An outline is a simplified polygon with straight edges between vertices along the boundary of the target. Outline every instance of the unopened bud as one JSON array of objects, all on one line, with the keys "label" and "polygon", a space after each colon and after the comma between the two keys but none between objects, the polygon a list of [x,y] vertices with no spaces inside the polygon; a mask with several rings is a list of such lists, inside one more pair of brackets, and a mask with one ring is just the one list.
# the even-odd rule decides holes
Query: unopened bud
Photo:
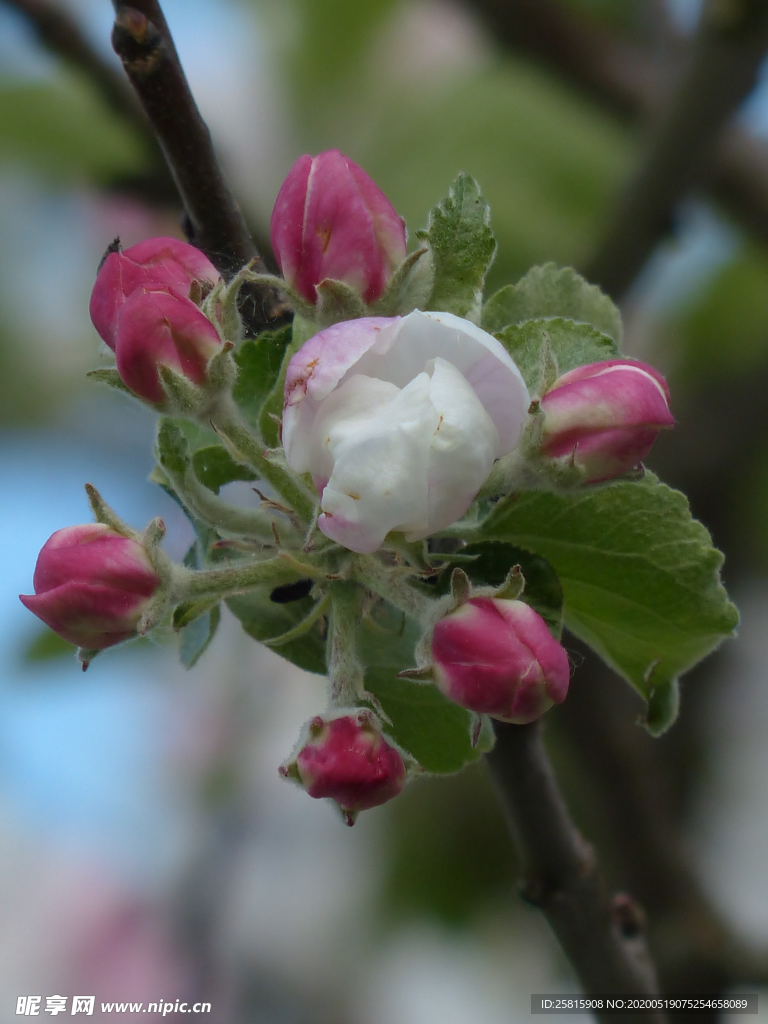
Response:
[{"label": "unopened bud", "polygon": [[333,716],[316,716],[306,725],[294,758],[280,767],[280,775],[296,780],[312,798],[331,798],[339,805],[348,824],[352,824],[357,813],[384,803],[400,793],[405,783],[406,771],[402,755],[384,737],[373,713],[365,710],[343,712]]},{"label": "unopened bud", "polygon": [[203,287],[196,289],[200,294],[220,281],[218,271],[203,253],[193,246],[171,237],[159,237],[145,240],[123,251],[119,247],[108,253],[99,270],[90,300],[90,315],[96,329],[107,345],[114,349],[119,315],[124,303],[136,290],[165,291],[181,298],[188,298],[194,281]]},{"label": "unopened bud", "polygon": [[636,468],[648,454],[659,431],[674,426],[674,419],[669,409],[669,390],[665,380],[653,367],[632,360],[622,359],[580,366],[562,375],[542,398],[540,405],[543,416],[541,454],[553,458],[568,459],[584,473],[583,483],[595,483],[612,479]]},{"label": "unopened bud", "polygon": [[19,598],[24,605],[67,641],[83,648],[98,650],[117,644],[135,635],[138,624],[161,582],[140,543],[100,523],[67,527],[55,532],[43,547],[39,555],[33,578],[35,594]]},{"label": "unopened bud", "polygon": [[120,315],[115,347],[117,368],[123,381],[136,395],[154,404],[162,404],[165,399],[159,372],[160,366],[166,366],[198,386],[206,382],[208,363],[222,348],[222,342],[215,327],[191,300],[177,297],[166,292],[139,290],[125,301]]},{"label": "unopened bud", "polygon": [[552,636],[543,618],[526,603],[487,597],[473,597],[435,624],[431,645],[434,666],[433,675],[438,688],[452,701],[479,714],[487,714],[504,721],[520,724],[528,723],[538,718],[554,704],[565,699],[569,683],[570,666],[565,650]]},{"label": "unopened bud", "polygon": [[406,257],[406,240],[404,224],[385,195],[361,168],[337,150],[330,150],[313,157],[304,154],[291,168],[277,196],[271,219],[271,243],[285,280],[309,303],[316,304],[318,297],[315,289],[325,278],[342,281],[358,292],[367,304],[375,302],[381,295],[394,270]]}]

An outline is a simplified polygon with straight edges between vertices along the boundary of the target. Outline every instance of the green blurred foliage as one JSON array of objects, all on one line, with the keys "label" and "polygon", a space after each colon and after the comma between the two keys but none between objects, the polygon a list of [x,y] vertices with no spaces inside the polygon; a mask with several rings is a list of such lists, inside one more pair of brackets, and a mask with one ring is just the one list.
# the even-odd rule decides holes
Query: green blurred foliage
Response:
[{"label": "green blurred foliage", "polygon": [[676,372],[684,384],[693,377],[711,378],[723,375],[738,376],[768,363],[768,253],[753,244],[745,244],[735,258],[721,270],[676,322],[674,329],[681,362]]},{"label": "green blurred foliage", "polygon": [[481,912],[504,901],[511,905],[515,894],[516,862],[495,794],[482,767],[470,766],[461,773],[447,778],[427,778],[414,782],[391,806],[391,826],[384,837],[390,846],[381,894],[382,912],[394,922],[416,916],[430,917],[451,926],[468,925]]},{"label": "green blurred foliage", "polygon": [[31,664],[59,659],[63,657],[74,658],[77,649],[73,644],[69,643],[48,627],[43,624],[30,639],[24,651],[24,660]]},{"label": "green blurred foliage", "polygon": [[[410,235],[425,225],[427,213],[445,194],[458,173],[465,170],[477,180],[492,209],[492,226],[500,248],[487,283],[491,290],[516,279],[532,265],[551,259],[559,263],[582,264],[596,239],[629,164],[634,148],[627,131],[562,85],[521,60],[500,60],[490,53],[481,67],[454,72],[447,66],[430,80],[388,45],[383,55],[374,46],[377,29],[392,34],[401,5],[388,0],[362,5],[351,0],[294,0],[292,10],[299,23],[286,54],[286,75],[292,98],[292,111],[301,149],[312,152],[337,146],[362,165],[382,187],[409,225]],[[343,50],[352,39],[358,48],[352,55]],[[334,25],[342,27],[329,43],[323,32],[334,33]],[[312,67],[312,74],[294,71]]]},{"label": "green blurred foliage", "polygon": [[0,78],[0,165],[20,165],[33,168],[36,174],[59,187],[77,182],[102,181],[114,175],[140,171],[145,164],[145,156],[139,143],[122,121],[118,121],[88,82],[71,73],[62,71],[53,81],[17,81]]}]

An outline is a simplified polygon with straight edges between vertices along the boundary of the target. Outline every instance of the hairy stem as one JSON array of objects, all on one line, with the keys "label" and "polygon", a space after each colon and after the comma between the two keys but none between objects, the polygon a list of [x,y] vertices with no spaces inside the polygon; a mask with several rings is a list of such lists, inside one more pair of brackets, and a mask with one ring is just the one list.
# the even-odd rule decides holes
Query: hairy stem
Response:
[{"label": "hairy stem", "polygon": [[261,562],[192,572],[184,570],[183,588],[185,599],[219,596],[223,597],[249,590],[258,586],[266,586],[275,587],[305,578],[323,578],[326,574],[319,562],[308,559],[299,563],[295,558],[279,556]]},{"label": "hairy stem", "polygon": [[[586,995],[620,993],[646,995],[658,994],[654,968],[648,954],[642,932],[642,911],[626,896],[611,898],[600,875],[594,853],[572,822],[558,787],[542,742],[540,724],[516,725],[495,722],[496,746],[485,757],[525,870],[523,897],[542,910],[577,975]],[[664,1019],[660,1012],[639,1013],[635,1020],[658,1024]]]},{"label": "hairy stem", "polygon": [[356,644],[357,631],[361,616],[361,589],[355,584],[338,582],[330,585],[331,605],[328,651],[328,668],[331,691],[331,702],[338,706],[354,706],[364,692],[364,669],[357,655]]},{"label": "hairy stem", "polygon": [[385,566],[374,556],[361,555],[352,561],[351,576],[420,624],[426,624],[434,607],[434,601],[409,585],[405,576],[396,569]]},{"label": "hairy stem", "polygon": [[314,520],[316,500],[289,467],[285,465],[282,454],[268,458],[260,440],[250,429],[234,406],[230,405],[217,413],[212,423],[215,430],[227,444],[236,459],[252,467],[259,477],[273,486],[294,513],[307,526]]}]

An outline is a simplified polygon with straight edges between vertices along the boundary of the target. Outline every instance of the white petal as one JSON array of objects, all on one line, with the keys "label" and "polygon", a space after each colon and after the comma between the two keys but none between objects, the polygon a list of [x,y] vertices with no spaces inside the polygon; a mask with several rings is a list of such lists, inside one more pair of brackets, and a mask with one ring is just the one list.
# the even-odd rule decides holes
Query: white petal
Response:
[{"label": "white petal", "polygon": [[347,380],[321,403],[309,438],[308,451],[308,467],[319,490],[323,489],[333,472],[339,446],[364,437],[370,429],[379,429],[378,420],[386,406],[399,396],[400,390],[391,383],[361,375],[355,375]]},{"label": "white petal", "polygon": [[428,465],[428,523],[425,531],[414,530],[406,539],[416,540],[442,529],[454,522],[464,514],[491,471],[498,444],[498,431],[475,392],[458,370],[445,360],[438,358],[435,362],[430,384],[430,399],[438,416],[438,424],[431,441]]},{"label": "white petal", "polygon": [[506,454],[517,445],[527,418],[530,397],[520,371],[501,343],[472,323],[449,313],[414,311],[402,319],[393,321],[381,330],[375,340],[348,371],[347,375],[359,373],[386,380],[402,388],[432,360],[439,357],[453,364],[464,376],[472,387],[497,428],[499,439],[496,458]]},{"label": "white petal", "polygon": [[362,354],[376,342],[379,332],[397,322],[400,318],[381,318],[369,317],[335,324],[310,338],[293,357],[289,364],[286,377],[282,432],[282,440],[288,463],[299,472],[309,471],[309,437],[320,403],[333,391],[347,371],[356,364]]},{"label": "white petal", "polygon": [[401,391],[375,380],[357,375],[339,386],[340,399],[327,416],[324,407],[316,425],[322,425],[322,443],[333,462],[333,471],[322,495],[319,526],[326,535],[357,552],[368,553],[376,550],[391,529],[424,530],[428,529],[427,483],[429,448],[439,417],[430,399],[430,377],[422,372]]}]

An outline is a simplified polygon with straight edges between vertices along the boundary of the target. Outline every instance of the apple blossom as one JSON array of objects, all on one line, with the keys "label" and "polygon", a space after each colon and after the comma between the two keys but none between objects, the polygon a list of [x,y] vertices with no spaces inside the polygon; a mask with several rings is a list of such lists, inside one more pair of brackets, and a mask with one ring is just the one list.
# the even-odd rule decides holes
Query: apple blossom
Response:
[{"label": "apple blossom", "polygon": [[167,292],[181,298],[188,298],[193,280],[213,287],[220,279],[218,271],[203,253],[192,245],[171,237],[158,237],[145,240],[123,251],[118,248],[108,253],[99,270],[90,300],[90,315],[96,329],[107,345],[114,349],[119,315],[126,300],[139,289]]},{"label": "apple blossom", "polygon": [[304,154],[293,165],[281,187],[274,205],[270,229],[272,248],[285,279],[309,304],[317,301],[316,285],[328,278],[343,281],[357,291],[368,304],[379,298],[394,270],[406,257],[406,238],[404,224],[385,195],[359,166],[337,150],[330,150],[313,157]]},{"label": "apple blossom", "polygon": [[126,300],[119,315],[115,343],[116,365],[123,382],[136,394],[154,404],[163,403],[165,395],[160,382],[159,366],[167,366],[196,384],[205,383],[208,363],[222,348],[222,342],[215,327],[191,300],[164,292],[139,289]]},{"label": "apple blossom", "polygon": [[630,359],[616,359],[577,367],[561,376],[541,400],[543,416],[542,453],[552,457],[568,457],[585,472],[585,483],[597,483],[624,474],[638,465],[647,456],[659,430],[673,426],[674,419],[669,409],[669,389],[663,377],[651,366]]},{"label": "apple blossom", "polygon": [[33,578],[35,594],[20,597],[23,604],[66,640],[83,648],[101,650],[134,636],[139,620],[161,582],[140,544],[105,525],[94,523],[63,528],[54,533],[40,551]]},{"label": "apple blossom", "polygon": [[373,714],[366,710],[341,712],[332,717],[317,716],[308,723],[294,759],[280,767],[280,775],[298,781],[312,798],[332,798],[345,814],[348,824],[352,824],[356,813],[382,804],[400,793],[405,783],[406,771],[402,756],[383,736]]},{"label": "apple blossom", "polygon": [[320,529],[328,536],[359,554],[376,551],[389,531],[403,531],[409,541],[421,539],[450,525],[462,516],[489,475],[494,460],[516,448],[526,421],[530,399],[520,372],[500,342],[470,322],[448,313],[415,311],[405,317],[360,319],[339,323],[313,336],[291,360],[286,376],[283,439],[288,464],[299,473],[310,472],[321,497]]},{"label": "apple blossom", "polygon": [[487,714],[507,722],[525,724],[538,718],[554,704],[565,699],[569,683],[569,661],[564,649],[552,636],[542,617],[523,601],[474,596],[437,622],[432,637],[433,677],[439,689],[452,701],[479,714]]}]

